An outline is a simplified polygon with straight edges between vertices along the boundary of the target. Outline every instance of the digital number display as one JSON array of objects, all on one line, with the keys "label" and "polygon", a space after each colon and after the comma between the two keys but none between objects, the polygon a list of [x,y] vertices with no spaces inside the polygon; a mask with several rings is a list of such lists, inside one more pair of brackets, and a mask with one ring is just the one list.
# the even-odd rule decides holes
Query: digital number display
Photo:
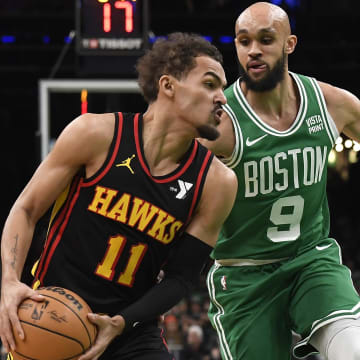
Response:
[{"label": "digital number display", "polygon": [[87,55],[92,54],[100,54],[119,55],[119,52],[131,54],[141,53],[148,47],[148,11],[147,0],[76,0],[76,9],[77,47],[78,53]]}]

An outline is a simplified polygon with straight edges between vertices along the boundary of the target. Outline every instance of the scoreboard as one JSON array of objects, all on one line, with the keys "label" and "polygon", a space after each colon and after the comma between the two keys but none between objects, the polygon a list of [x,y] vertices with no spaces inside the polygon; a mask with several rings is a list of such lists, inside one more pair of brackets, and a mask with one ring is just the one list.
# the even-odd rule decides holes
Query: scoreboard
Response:
[{"label": "scoreboard", "polygon": [[81,55],[141,55],[148,46],[148,0],[76,0],[76,46],[77,52]]}]

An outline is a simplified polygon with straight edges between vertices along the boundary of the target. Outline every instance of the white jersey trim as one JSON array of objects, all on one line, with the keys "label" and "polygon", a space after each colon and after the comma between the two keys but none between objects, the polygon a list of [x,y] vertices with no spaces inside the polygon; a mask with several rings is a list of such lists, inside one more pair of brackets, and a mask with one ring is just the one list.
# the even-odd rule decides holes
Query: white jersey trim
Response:
[{"label": "white jersey trim", "polygon": [[209,291],[209,296],[214,304],[218,310],[217,314],[213,318],[214,325],[218,335],[219,341],[220,346],[225,360],[233,360],[233,356],[232,356],[228,342],[227,342],[224,329],[221,323],[221,316],[224,315],[225,311],[221,304],[217,301],[215,292],[214,277],[214,273],[220,266],[215,264],[213,268],[209,273],[207,279],[207,287]]},{"label": "white jersey trim", "polygon": [[219,265],[220,266],[236,266],[234,267],[241,266],[259,266],[278,262],[289,259],[288,257],[283,257],[285,258],[271,259],[223,259],[219,259],[215,260],[215,264]]},{"label": "white jersey trim", "polygon": [[230,118],[231,119],[234,130],[235,136],[235,146],[232,155],[228,158],[222,159],[223,163],[229,167],[234,168],[238,165],[242,158],[243,152],[243,143],[244,143],[241,129],[239,121],[231,107],[227,104],[223,106],[223,110],[227,113]]},{"label": "white jersey trim", "polygon": [[248,102],[241,89],[240,82],[239,78],[234,87],[234,94],[239,104],[251,120],[263,131],[267,133],[272,135],[281,137],[290,135],[297,131],[303,122],[307,111],[308,103],[306,93],[304,87],[302,83],[296,74],[289,72],[295,81],[299,91],[300,97],[300,106],[294,121],[290,128],[284,131],[280,131],[275,129],[266,123],[257,115]]},{"label": "white jersey trim", "polygon": [[322,117],[324,120],[327,133],[332,144],[334,146],[335,142],[339,135],[339,132],[333,119],[328,111],[324,97],[320,87],[316,80],[314,78],[310,78],[311,84],[312,84],[317,98],[321,113]]}]

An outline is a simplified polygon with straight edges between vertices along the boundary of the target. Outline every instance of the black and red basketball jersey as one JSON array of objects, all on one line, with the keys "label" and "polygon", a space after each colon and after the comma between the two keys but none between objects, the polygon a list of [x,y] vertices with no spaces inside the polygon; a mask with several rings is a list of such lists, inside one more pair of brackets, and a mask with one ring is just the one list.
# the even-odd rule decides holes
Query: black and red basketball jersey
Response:
[{"label": "black and red basketball jersey", "polygon": [[94,312],[106,313],[113,315],[140,297],[155,283],[160,269],[166,261],[170,251],[191,218],[200,198],[207,173],[213,157],[212,153],[195,140],[175,171],[165,176],[151,176],[143,151],[142,136],[143,119],[141,114],[116,113],[114,137],[106,161],[96,174],[89,178],[80,175],[76,176],[66,190],[55,203],[44,249],[36,271],[35,281],[37,285],[60,286],[74,291],[86,300]]}]

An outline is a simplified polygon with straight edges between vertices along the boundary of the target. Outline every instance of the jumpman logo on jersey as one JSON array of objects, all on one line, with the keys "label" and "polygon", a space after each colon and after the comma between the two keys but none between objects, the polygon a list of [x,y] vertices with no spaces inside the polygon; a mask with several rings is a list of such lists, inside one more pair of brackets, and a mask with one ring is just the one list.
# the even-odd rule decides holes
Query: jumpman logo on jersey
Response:
[{"label": "jumpman logo on jersey", "polygon": [[134,173],[134,172],[130,165],[131,160],[135,157],[134,153],[131,157],[129,157],[121,162],[122,163],[116,164],[116,167],[124,166],[128,168],[133,175]]}]

